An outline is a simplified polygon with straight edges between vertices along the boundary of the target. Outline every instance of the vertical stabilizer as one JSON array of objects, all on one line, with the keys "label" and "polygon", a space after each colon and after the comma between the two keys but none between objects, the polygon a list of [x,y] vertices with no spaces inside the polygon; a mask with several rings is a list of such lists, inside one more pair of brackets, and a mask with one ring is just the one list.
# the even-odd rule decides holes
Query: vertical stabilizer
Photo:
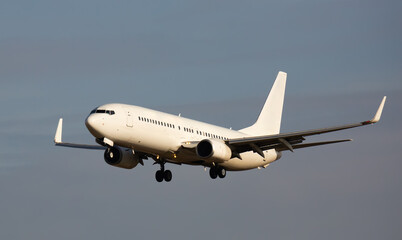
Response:
[{"label": "vertical stabilizer", "polygon": [[286,83],[287,73],[280,71],[277,76],[266,101],[256,122],[251,126],[238,131],[251,135],[256,136],[263,135],[278,134],[280,131],[280,129],[282,114],[284,99]]}]

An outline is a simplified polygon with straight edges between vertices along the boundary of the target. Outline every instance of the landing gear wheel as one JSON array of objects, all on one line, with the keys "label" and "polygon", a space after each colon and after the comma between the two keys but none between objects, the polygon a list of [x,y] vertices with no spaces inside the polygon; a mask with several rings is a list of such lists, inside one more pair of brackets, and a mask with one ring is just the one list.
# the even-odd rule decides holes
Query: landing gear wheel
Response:
[{"label": "landing gear wheel", "polygon": [[157,182],[162,182],[164,178],[164,172],[161,170],[157,170],[159,171],[156,171],[155,177]]},{"label": "landing gear wheel", "polygon": [[166,170],[163,175],[163,177],[166,182],[170,182],[172,179],[172,174],[170,170]]},{"label": "landing gear wheel", "polygon": [[217,173],[220,179],[221,177],[222,179],[225,178],[226,174],[226,170],[224,168],[220,167],[218,167],[217,172]]},{"label": "landing gear wheel", "polygon": [[216,179],[218,175],[218,174],[215,167],[211,167],[209,172],[210,176],[212,179]]}]

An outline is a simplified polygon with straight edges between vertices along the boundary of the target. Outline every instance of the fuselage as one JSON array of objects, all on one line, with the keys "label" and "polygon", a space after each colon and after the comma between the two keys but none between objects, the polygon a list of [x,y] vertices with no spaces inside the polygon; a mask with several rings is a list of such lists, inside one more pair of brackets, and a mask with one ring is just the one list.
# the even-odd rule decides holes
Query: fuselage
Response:
[{"label": "fuselage", "polygon": [[[131,148],[135,151],[142,152],[155,157],[166,159],[172,162],[183,164],[211,166],[215,163],[199,157],[192,151],[185,148],[186,145],[206,139],[214,139],[222,141],[229,139],[247,137],[248,135],[237,131],[202,122],[137,106],[122,104],[106,104],[92,111],[86,120],[86,125],[91,134],[98,139],[106,138],[112,141],[116,145],[127,148]],[[252,151],[241,153],[241,159],[234,157],[227,161],[218,164],[228,170],[234,171],[251,169],[259,167],[265,167],[270,163],[280,158],[281,154],[272,149],[264,152],[264,158]]]}]

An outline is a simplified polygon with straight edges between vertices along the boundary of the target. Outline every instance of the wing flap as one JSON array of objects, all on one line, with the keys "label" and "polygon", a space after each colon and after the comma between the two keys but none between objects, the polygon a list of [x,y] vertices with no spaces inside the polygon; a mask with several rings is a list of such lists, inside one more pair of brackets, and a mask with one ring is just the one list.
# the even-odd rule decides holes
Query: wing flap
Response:
[{"label": "wing flap", "polygon": [[[326,141],[321,142],[317,142],[302,144],[293,145],[292,148],[294,149],[298,149],[310,147],[325,145],[329,144],[340,143],[345,142],[352,141],[352,139],[344,139],[344,140]],[[278,151],[280,151],[291,150],[286,147],[280,146],[282,147],[274,148]]]}]

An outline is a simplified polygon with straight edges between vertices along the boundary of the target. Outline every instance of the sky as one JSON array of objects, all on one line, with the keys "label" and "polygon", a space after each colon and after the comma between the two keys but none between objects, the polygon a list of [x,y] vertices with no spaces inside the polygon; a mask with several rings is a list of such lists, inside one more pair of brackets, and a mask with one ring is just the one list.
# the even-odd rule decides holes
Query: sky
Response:
[{"label": "sky", "polygon": [[[2,0],[0,4],[0,101],[2,108],[0,119],[0,239],[158,239],[208,239],[402,239],[402,179],[401,142],[402,130],[399,124],[402,117],[402,5],[400,1],[313,0],[255,1],[43,1],[16,1]],[[255,121],[278,71],[287,71],[288,77],[281,132],[311,129],[372,119],[383,96],[388,96],[381,121],[375,125],[308,138],[313,141],[353,138],[353,142],[287,152],[267,169],[228,173],[226,179],[212,180],[201,166],[166,166],[174,173],[171,183],[157,183],[153,177],[158,168],[149,160],[132,170],[113,168],[104,162],[102,152],[54,147],[53,140],[58,118],[64,117],[63,139],[72,142],[93,144],[94,140],[85,127],[84,120],[92,109],[102,104],[115,102],[143,106],[235,129],[246,127]]]}]

